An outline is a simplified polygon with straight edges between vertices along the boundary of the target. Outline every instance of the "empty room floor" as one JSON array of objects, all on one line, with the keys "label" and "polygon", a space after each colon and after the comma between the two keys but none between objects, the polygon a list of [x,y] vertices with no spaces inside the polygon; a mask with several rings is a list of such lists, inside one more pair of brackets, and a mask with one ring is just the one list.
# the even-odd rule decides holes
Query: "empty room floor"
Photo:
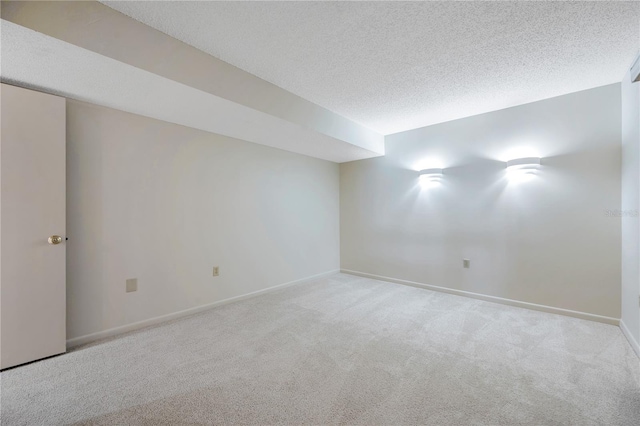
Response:
[{"label": "empty room floor", "polygon": [[186,425],[205,424],[422,424],[445,425],[481,424],[580,425],[637,425],[640,418],[640,363],[618,327],[342,274],[338,274],[223,306],[192,316],[76,349],[68,354],[5,371],[0,375],[2,424]]}]

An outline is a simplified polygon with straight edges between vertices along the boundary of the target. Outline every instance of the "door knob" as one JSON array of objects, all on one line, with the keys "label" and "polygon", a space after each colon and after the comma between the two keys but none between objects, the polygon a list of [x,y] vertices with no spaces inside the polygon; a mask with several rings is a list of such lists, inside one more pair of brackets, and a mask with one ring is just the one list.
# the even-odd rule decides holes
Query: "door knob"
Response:
[{"label": "door knob", "polygon": [[52,245],[56,245],[61,243],[63,241],[62,237],[57,235],[53,235],[48,238],[48,243]]}]

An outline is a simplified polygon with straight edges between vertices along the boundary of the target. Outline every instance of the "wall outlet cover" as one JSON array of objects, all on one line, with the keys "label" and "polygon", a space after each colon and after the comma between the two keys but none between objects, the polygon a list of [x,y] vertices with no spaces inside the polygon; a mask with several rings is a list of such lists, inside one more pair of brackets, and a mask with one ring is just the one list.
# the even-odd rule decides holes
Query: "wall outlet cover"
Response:
[{"label": "wall outlet cover", "polygon": [[136,292],[137,290],[137,279],[133,278],[135,279],[127,279],[126,282],[126,291],[127,293],[132,292]]}]

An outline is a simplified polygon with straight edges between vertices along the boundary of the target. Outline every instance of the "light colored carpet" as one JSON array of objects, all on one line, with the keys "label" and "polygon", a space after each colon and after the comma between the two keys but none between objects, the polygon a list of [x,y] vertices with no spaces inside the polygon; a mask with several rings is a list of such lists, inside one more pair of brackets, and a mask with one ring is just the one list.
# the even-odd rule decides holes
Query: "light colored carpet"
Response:
[{"label": "light colored carpet", "polygon": [[617,327],[341,274],[214,309],[201,314],[84,347],[61,356],[1,373],[2,424],[48,425],[73,423],[97,425],[298,424],[561,425],[640,425],[640,362]]}]

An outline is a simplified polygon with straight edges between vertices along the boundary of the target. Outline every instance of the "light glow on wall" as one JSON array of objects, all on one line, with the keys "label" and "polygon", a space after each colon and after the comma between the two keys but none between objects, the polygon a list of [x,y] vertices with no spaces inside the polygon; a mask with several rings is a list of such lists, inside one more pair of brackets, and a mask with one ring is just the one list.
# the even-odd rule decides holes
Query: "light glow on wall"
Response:
[{"label": "light glow on wall", "polygon": [[434,157],[430,156],[422,159],[416,162],[412,165],[411,169],[419,172],[424,170],[433,169],[441,169],[445,168],[445,162],[439,157]]},{"label": "light glow on wall", "polygon": [[525,145],[523,146],[517,146],[509,149],[505,151],[500,155],[495,158],[506,163],[515,159],[532,158],[539,158],[543,155],[530,145]]}]

